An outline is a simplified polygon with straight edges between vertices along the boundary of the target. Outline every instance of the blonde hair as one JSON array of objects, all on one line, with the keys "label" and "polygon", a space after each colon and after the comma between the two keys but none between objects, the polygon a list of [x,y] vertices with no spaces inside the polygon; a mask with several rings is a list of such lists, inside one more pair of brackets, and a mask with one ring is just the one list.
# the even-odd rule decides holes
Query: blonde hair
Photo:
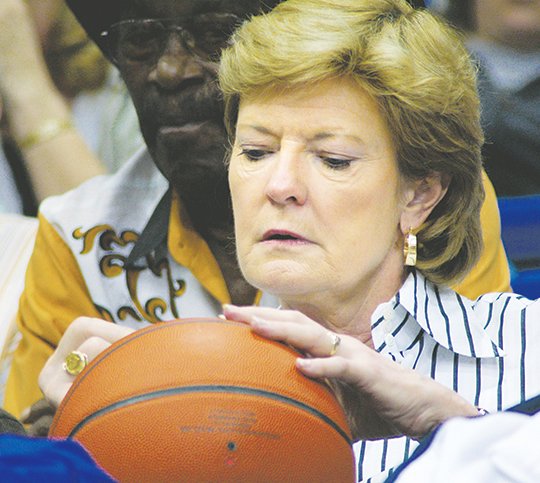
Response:
[{"label": "blonde hair", "polygon": [[240,98],[263,93],[317,83],[323,80],[346,76],[352,78],[375,99],[390,129],[397,150],[399,170],[404,179],[421,179],[433,173],[445,175],[451,180],[447,194],[417,232],[419,247],[417,266],[432,282],[450,284],[462,279],[478,259],[482,246],[479,212],[483,201],[481,147],[483,143],[476,83],[476,73],[458,33],[426,10],[413,9],[405,0],[287,0],[268,14],[255,17],[241,27],[233,37],[232,44],[222,55],[219,79],[225,102],[226,124],[229,134],[233,137]]}]

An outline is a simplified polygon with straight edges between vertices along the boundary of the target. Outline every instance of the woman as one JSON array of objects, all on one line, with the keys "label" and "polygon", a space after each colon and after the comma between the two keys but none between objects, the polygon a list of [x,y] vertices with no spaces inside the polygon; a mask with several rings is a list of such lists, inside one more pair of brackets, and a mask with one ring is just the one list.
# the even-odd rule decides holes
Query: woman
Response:
[{"label": "woman", "polygon": [[[473,67],[457,37],[429,13],[414,10],[403,0],[287,0],[268,15],[256,17],[243,26],[224,55],[220,79],[227,106],[229,129],[233,140],[229,178],[234,206],[238,257],[245,278],[256,287],[279,296],[283,309],[225,306],[225,317],[244,322],[262,335],[287,342],[308,353],[298,361],[298,369],[312,377],[327,377],[335,381],[357,439],[358,478],[379,478],[411,453],[415,443],[405,437],[374,441],[366,440],[406,434],[417,439],[451,416],[477,416],[479,406],[495,411],[539,392],[540,382],[528,377],[540,368],[540,356],[526,350],[528,338],[540,337],[540,329],[531,324],[540,307],[515,295],[489,295],[473,303],[443,286],[461,279],[475,262],[482,247],[478,213],[483,199],[480,150],[482,141]],[[82,318],[70,326],[40,377],[41,387],[51,402],[58,403],[73,380],[61,367],[73,348],[91,358],[119,336],[121,327]]]},{"label": "woman", "polygon": [[[311,356],[298,361],[298,368],[308,376],[334,378],[347,384],[341,394],[358,438],[372,438],[404,433],[417,438],[451,415],[478,415],[477,405],[494,412],[539,392],[540,357],[525,348],[538,334],[539,305],[512,295],[488,295],[473,303],[444,287],[465,276],[480,252],[479,208],[482,200],[480,151],[483,142],[473,68],[457,36],[426,11],[415,11],[403,0],[289,0],[264,17],[255,18],[236,34],[232,46],[223,54],[220,76],[233,144],[229,170],[239,262],[245,278],[258,289],[279,295],[283,310],[225,307],[225,317],[249,323],[258,334],[290,343]],[[412,447],[410,439],[397,439],[356,443],[360,479],[375,477],[407,457]],[[419,375],[431,377],[454,391],[433,384]]]}]

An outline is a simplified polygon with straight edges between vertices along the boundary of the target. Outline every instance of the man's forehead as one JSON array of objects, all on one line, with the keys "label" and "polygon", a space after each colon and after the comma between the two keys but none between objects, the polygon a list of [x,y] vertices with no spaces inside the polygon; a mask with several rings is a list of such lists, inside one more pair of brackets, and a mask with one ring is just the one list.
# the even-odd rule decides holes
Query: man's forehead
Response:
[{"label": "man's forehead", "polygon": [[123,18],[130,17],[171,18],[206,13],[218,12],[223,13],[233,13],[239,16],[246,16],[260,11],[261,6],[266,5],[276,5],[280,0],[134,0],[125,2],[126,7],[122,15]]}]

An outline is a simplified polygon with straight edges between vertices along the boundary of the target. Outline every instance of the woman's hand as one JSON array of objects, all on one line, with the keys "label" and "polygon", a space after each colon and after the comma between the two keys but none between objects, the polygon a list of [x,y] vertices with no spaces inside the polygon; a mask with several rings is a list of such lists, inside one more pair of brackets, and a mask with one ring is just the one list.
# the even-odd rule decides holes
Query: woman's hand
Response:
[{"label": "woman's hand", "polygon": [[39,385],[46,399],[56,409],[70,388],[75,377],[67,373],[63,366],[67,355],[74,350],[87,355],[89,362],[114,342],[132,333],[134,329],[121,326],[97,318],[81,317],[75,320],[68,328],[61,339],[57,348],[53,354],[48,360],[41,372],[39,378]]},{"label": "woman's hand", "polygon": [[[424,376],[411,369],[405,368],[381,355],[352,336],[339,334],[340,341],[336,348],[335,334],[301,313],[296,311],[251,307],[239,307],[226,305],[223,312],[226,319],[247,323],[259,335],[286,343],[306,353],[309,357],[297,359],[297,368],[307,376],[315,378],[329,378],[335,381],[336,392],[346,411],[354,439],[376,439],[404,434],[419,439],[444,421],[455,416],[476,416],[478,410],[455,392]],[[330,355],[335,347],[335,355]]]}]

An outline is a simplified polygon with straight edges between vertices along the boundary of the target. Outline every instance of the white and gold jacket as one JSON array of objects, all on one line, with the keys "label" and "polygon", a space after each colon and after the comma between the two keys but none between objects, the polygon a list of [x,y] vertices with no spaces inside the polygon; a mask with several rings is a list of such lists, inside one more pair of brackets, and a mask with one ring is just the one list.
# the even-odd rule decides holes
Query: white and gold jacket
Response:
[{"label": "white and gold jacket", "polygon": [[[221,312],[221,305],[231,301],[222,273],[207,244],[190,225],[189,220],[183,213],[178,198],[170,193],[168,182],[158,170],[145,149],[133,158],[114,175],[95,177],[66,194],[45,200],[40,208],[38,234],[28,268],[18,314],[18,326],[22,339],[14,355],[6,389],[5,408],[17,415],[26,407],[42,397],[37,384],[39,372],[71,322],[78,316],[97,317],[134,328],[141,328],[148,324],[177,318],[215,316]],[[259,295],[254,303],[277,306],[273,297]]]}]

